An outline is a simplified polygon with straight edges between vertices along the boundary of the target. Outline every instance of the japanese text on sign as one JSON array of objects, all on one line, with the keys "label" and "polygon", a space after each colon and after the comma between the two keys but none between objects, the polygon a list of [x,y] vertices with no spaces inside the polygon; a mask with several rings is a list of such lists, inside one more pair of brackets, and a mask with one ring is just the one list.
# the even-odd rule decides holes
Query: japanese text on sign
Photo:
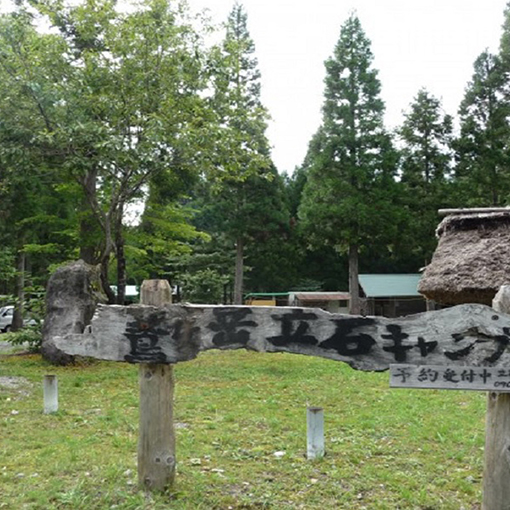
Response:
[{"label": "japanese text on sign", "polygon": [[390,387],[434,389],[454,389],[488,391],[501,391],[510,392],[510,369],[506,368],[492,367],[454,366],[423,366],[396,364],[390,366]]}]

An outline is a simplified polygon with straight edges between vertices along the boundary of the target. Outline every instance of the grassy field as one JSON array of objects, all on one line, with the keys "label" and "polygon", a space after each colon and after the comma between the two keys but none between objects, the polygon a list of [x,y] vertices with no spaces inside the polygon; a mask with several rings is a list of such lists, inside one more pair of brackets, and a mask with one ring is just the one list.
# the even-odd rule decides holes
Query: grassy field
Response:
[{"label": "grassy field", "polygon": [[[136,466],[138,416],[138,371],[136,366],[103,362],[58,369],[45,364],[38,355],[0,356],[0,509],[224,509],[412,509],[480,509],[484,434],[485,394],[477,393],[422,390],[389,390],[387,373],[356,372],[343,364],[317,358],[279,354],[216,351],[203,354],[197,360],[177,365],[175,410],[178,464],[176,485],[172,494],[148,495],[137,489]],[[306,461],[306,405],[324,406],[327,455],[322,460]],[[42,414],[42,377],[49,372],[59,375],[60,411],[54,415]]]}]

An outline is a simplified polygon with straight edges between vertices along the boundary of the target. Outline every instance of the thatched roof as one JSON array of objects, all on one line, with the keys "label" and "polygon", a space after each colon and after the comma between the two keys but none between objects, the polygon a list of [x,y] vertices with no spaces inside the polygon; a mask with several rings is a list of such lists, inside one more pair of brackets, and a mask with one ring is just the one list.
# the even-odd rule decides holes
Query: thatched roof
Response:
[{"label": "thatched roof", "polygon": [[448,215],[439,225],[436,232],[439,242],[431,263],[426,268],[418,287],[419,292],[428,298],[442,304],[481,303],[489,305],[502,284],[510,284],[510,211],[490,212],[477,212]]}]

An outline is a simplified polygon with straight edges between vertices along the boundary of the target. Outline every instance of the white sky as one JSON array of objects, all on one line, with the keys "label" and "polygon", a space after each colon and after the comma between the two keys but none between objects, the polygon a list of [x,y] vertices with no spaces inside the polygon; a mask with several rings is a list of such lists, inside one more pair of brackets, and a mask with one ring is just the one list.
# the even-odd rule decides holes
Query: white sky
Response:
[{"label": "white sky", "polygon": [[[382,83],[382,96],[386,103],[386,124],[391,129],[402,122],[402,111],[407,109],[420,88],[424,87],[441,100],[447,113],[455,116],[467,82],[471,79],[474,59],[487,48],[494,52],[498,49],[504,10],[507,0],[310,0],[240,0],[248,15],[248,28],[256,46],[256,52],[262,77],[262,100],[272,116],[268,134],[273,150],[273,159],[279,171],[291,172],[302,163],[310,139],[320,125],[323,94],[324,62],[332,53],[339,36],[340,28],[351,11],[355,10],[372,45],[374,67],[380,71],[379,77]],[[187,0],[193,11],[208,8],[214,21],[225,22],[234,0]]]}]

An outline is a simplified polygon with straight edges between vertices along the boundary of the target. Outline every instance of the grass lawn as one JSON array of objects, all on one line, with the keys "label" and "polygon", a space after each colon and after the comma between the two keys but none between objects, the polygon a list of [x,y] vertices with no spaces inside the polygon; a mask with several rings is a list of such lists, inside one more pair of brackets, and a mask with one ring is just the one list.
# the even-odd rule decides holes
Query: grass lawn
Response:
[{"label": "grass lawn", "polygon": [[[178,462],[176,484],[172,494],[147,495],[137,489],[138,368],[129,364],[100,362],[58,369],[45,364],[38,355],[0,356],[0,419],[0,509],[205,509],[407,509],[468,510],[480,508],[486,394],[476,392],[388,389],[388,373],[357,372],[342,363],[298,355],[208,351],[193,361],[175,366],[176,385],[175,412]],[[306,458],[306,405],[324,407],[327,456],[310,462]],[[57,373],[60,397],[60,411],[52,416],[42,414],[42,377],[48,373]]]}]

